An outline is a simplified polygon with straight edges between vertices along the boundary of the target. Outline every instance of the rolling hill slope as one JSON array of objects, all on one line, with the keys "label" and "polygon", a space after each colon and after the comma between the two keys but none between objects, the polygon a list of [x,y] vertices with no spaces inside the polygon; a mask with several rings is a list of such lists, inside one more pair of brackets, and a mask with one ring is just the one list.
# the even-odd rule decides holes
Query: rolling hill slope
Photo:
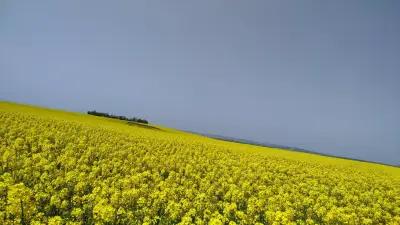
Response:
[{"label": "rolling hill slope", "polygon": [[400,224],[400,169],[383,165],[251,145],[217,140],[160,126],[150,125],[134,126],[123,121],[0,101],[0,224],[182,224],[377,224]]}]

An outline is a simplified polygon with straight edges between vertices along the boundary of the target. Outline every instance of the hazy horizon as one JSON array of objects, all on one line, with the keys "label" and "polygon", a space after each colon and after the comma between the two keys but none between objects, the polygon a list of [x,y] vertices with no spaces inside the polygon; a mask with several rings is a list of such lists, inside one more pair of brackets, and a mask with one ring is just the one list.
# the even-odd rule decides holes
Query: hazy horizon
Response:
[{"label": "hazy horizon", "polygon": [[400,75],[400,1],[339,1],[329,2],[301,1],[253,1],[249,2],[215,1],[188,2],[180,1],[110,1],[7,1],[0,2],[0,100],[11,101],[82,112],[95,110],[122,115],[143,117],[151,122],[181,129],[309,149],[323,153],[392,164],[400,164]]}]

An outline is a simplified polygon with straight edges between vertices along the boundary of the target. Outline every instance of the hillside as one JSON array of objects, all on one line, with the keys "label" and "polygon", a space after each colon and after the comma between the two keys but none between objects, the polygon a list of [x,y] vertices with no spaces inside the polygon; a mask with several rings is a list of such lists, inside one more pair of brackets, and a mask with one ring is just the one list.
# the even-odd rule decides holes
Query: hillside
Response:
[{"label": "hillside", "polygon": [[202,135],[208,137],[215,139],[231,142],[247,144],[265,147],[274,148],[285,150],[300,152],[313,154],[330,157],[345,159],[358,161],[365,162],[380,164],[389,166],[400,167],[400,165],[393,164],[389,164],[381,162],[371,161],[348,157],[330,154],[323,153],[302,148],[296,147],[277,144],[274,144],[266,142],[259,142],[245,139],[230,137],[219,135],[207,134],[188,131],[189,132]]},{"label": "hillside", "polygon": [[143,124],[137,125],[118,120],[0,101],[0,224],[179,224],[378,224],[400,224],[400,168],[272,148],[223,141],[160,126]]}]

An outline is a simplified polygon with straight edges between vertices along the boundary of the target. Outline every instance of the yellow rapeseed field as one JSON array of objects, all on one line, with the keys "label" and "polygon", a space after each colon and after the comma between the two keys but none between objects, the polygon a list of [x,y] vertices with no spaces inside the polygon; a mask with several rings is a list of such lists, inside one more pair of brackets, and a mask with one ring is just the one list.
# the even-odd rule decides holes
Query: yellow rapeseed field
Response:
[{"label": "yellow rapeseed field", "polygon": [[0,102],[0,224],[200,224],[400,224],[400,169],[395,167],[275,149],[221,141],[158,126],[135,125],[116,120],[4,102]]}]

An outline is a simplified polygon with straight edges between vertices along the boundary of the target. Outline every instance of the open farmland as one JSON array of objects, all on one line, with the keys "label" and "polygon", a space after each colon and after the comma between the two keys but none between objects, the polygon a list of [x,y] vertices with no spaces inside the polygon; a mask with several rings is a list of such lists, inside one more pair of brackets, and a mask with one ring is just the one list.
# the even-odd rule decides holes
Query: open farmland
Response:
[{"label": "open farmland", "polygon": [[395,167],[315,155],[216,140],[159,126],[135,125],[116,120],[4,102],[0,103],[0,224],[200,224],[400,224],[400,169]]}]

